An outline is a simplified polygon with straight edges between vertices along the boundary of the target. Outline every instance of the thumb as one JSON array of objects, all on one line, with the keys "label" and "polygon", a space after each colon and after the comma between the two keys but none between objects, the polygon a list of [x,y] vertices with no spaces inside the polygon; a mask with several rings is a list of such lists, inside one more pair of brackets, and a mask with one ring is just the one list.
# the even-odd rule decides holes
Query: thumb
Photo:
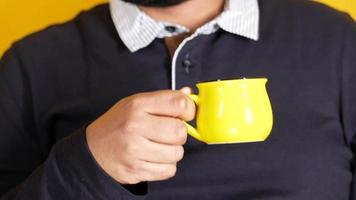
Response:
[{"label": "thumb", "polygon": [[192,89],[189,87],[184,87],[180,89],[180,91],[187,95],[188,95],[192,93]]}]

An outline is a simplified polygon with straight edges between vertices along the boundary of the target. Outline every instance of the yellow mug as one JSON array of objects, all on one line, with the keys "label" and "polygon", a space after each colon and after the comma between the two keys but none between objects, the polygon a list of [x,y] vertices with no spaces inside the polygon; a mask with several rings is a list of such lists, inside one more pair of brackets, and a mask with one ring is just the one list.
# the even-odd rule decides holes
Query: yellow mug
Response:
[{"label": "yellow mug", "polygon": [[200,90],[198,95],[193,94],[188,96],[197,104],[197,116],[196,114],[197,129],[185,122],[189,135],[199,140],[208,144],[216,144],[239,143],[265,141],[272,129],[273,123],[273,115],[271,105],[266,88],[267,78],[257,78],[249,79],[245,78],[243,79],[229,80],[206,82],[198,83],[196,87]]}]

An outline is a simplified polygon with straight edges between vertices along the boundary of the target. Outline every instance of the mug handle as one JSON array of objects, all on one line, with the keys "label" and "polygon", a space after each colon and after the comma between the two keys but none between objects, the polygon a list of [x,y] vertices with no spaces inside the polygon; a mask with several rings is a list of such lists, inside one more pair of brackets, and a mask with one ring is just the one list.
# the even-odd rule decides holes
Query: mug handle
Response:
[{"label": "mug handle", "polygon": [[[185,126],[187,127],[187,131],[189,135],[200,141],[204,142],[203,139],[195,127],[191,126],[191,125],[184,121]],[[189,94],[191,95],[188,95],[190,99],[192,99],[198,107],[199,104],[199,99],[198,95],[193,94]]]}]

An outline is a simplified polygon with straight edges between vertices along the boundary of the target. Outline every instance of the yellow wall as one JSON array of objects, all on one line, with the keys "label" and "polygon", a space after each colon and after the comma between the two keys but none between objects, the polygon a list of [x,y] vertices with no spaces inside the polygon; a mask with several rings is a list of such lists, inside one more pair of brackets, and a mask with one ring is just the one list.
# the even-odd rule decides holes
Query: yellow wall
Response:
[{"label": "yellow wall", "polygon": [[342,11],[346,11],[350,13],[356,21],[356,0],[317,0],[317,1],[325,3],[329,5]]},{"label": "yellow wall", "polygon": [[[65,21],[76,15],[79,10],[87,9],[99,3],[105,2],[107,0],[0,0],[0,57],[4,50],[10,46],[13,41],[17,40],[34,31],[43,28],[52,23]],[[356,0],[318,0],[324,2],[325,2],[339,9],[349,11],[356,18]]]},{"label": "yellow wall", "polygon": [[79,10],[88,9],[99,3],[107,1],[105,0],[0,0],[0,56],[11,44],[13,42],[32,32],[43,28],[52,23],[59,22],[63,22],[75,16]]}]

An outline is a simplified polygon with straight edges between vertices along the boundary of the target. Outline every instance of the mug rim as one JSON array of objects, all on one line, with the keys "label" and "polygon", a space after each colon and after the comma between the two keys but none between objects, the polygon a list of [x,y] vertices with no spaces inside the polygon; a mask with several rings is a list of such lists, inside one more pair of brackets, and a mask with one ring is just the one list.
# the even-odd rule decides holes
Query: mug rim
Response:
[{"label": "mug rim", "polygon": [[251,77],[253,78],[247,77],[242,77],[244,78],[230,79],[220,79],[204,81],[197,82],[197,85],[207,84],[218,83],[225,83],[235,81],[251,81],[264,80],[268,81],[268,78],[266,77]]}]

